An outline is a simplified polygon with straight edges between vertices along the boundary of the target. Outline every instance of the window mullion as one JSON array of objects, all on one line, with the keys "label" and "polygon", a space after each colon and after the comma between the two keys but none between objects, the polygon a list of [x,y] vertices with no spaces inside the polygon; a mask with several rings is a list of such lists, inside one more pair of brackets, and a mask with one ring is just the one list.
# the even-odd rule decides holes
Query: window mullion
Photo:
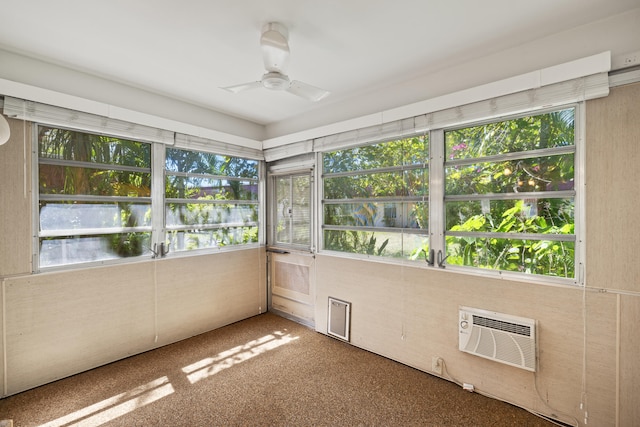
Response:
[{"label": "window mullion", "polygon": [[430,241],[429,248],[433,250],[434,256],[440,251],[445,254],[444,235],[444,198],[445,194],[444,183],[444,131],[440,129],[430,131],[429,144],[430,151],[429,164],[429,231]]},{"label": "window mullion", "polygon": [[165,171],[166,147],[162,144],[152,144],[152,185],[151,189],[152,217],[152,248],[158,246],[166,241],[165,216],[166,212],[164,199],[165,193]]}]

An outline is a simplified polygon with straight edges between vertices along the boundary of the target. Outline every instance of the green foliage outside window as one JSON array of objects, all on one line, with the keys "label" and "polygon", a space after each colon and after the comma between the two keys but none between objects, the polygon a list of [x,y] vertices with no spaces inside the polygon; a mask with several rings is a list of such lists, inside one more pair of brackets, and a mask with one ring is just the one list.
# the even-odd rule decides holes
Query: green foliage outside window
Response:
[{"label": "green foliage outside window", "polygon": [[187,250],[253,243],[258,242],[258,161],[235,157],[195,151],[169,148],[166,153],[165,196],[169,200],[166,204],[166,221],[172,248],[176,250]]},{"label": "green foliage outside window", "polygon": [[[151,190],[150,145],[108,136],[91,134],[63,129],[38,126],[40,218],[40,265],[45,266],[102,259],[137,256],[142,254],[149,241],[150,233],[142,231],[123,232],[118,230],[150,226],[151,218],[150,203],[149,199]],[[129,197],[132,202],[124,202],[116,197]],[[97,232],[104,229],[102,235]]]},{"label": "green foliage outside window", "polygon": [[[417,254],[427,243],[425,237],[428,225],[428,171],[426,165],[428,158],[428,136],[422,135],[323,154],[324,224],[326,228],[323,232],[325,249],[378,256],[397,257],[407,257]],[[413,235],[406,234],[405,229],[423,230],[417,243]],[[342,229],[331,229],[333,225]]]},{"label": "green foliage outside window", "polygon": [[444,200],[433,200],[429,207],[428,137],[402,139],[327,153],[323,154],[323,232],[325,249],[378,256],[423,259],[429,254],[428,226],[430,209],[442,209],[445,251],[447,264],[568,278],[575,278],[575,139],[574,108],[440,132],[444,134],[443,176],[434,178],[443,181]]},{"label": "green foliage outside window", "polygon": [[[445,238],[449,264],[563,277],[575,277],[574,222],[574,109],[561,111],[445,132],[446,155],[445,170],[445,202],[446,232],[456,233]],[[535,239],[518,237],[518,234],[546,235]],[[567,239],[557,238],[558,234],[571,237]],[[486,196],[480,200],[472,198],[478,195]],[[494,233],[496,237],[486,237],[486,233]]]}]

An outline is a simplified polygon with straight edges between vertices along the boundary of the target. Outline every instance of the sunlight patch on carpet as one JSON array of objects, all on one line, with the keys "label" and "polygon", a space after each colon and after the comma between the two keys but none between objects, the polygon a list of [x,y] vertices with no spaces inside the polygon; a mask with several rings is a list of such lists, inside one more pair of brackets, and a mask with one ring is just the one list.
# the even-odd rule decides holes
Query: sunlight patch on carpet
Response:
[{"label": "sunlight patch on carpet", "polygon": [[193,384],[203,379],[207,378],[233,366],[253,358],[257,356],[298,339],[299,338],[284,333],[279,330],[258,339],[247,342],[247,343],[219,353],[215,356],[206,358],[187,366],[182,369],[187,375],[188,380]]},{"label": "sunlight patch on carpet", "polygon": [[169,395],[173,393],[174,389],[166,376],[164,376],[141,386],[135,388],[131,390],[109,398],[42,425],[39,427],[59,427],[63,426],[86,427],[92,427],[99,426]]}]

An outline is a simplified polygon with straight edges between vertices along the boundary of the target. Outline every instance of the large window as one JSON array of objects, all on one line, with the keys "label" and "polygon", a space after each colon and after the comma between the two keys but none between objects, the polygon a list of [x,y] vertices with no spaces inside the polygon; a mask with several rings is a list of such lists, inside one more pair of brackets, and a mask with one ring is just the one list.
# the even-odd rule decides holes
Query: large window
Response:
[{"label": "large window", "polygon": [[575,140],[575,107],[557,111],[453,129],[435,129],[430,131],[432,161],[429,165],[429,138],[422,136],[323,153],[323,249],[385,257],[425,260],[435,267],[458,266],[574,279],[576,252],[575,217],[576,203],[575,174],[576,151]]},{"label": "large window", "polygon": [[151,155],[150,144],[62,129],[40,126],[38,130],[39,186],[39,266],[45,267],[137,256],[142,255],[149,246],[151,231]]},{"label": "large window", "polygon": [[38,157],[38,240],[36,269],[105,261],[138,256],[162,256],[171,251],[218,248],[258,243],[259,191],[259,161],[184,149],[168,148],[158,143],[148,143],[54,127],[37,126]]},{"label": "large window", "polygon": [[213,248],[258,242],[258,161],[209,153],[169,148],[166,152],[165,192],[166,220],[170,249],[179,251],[206,248]]},{"label": "large window", "polygon": [[445,132],[445,225],[447,262],[451,264],[563,277],[575,277],[575,253],[574,212],[575,208],[574,163],[575,155],[574,108],[555,112],[459,129]]},{"label": "large window", "polygon": [[326,153],[323,154],[323,231],[324,249],[370,255],[402,258],[417,257],[428,252],[428,218],[429,214],[428,199],[428,136],[422,135],[414,137]]}]

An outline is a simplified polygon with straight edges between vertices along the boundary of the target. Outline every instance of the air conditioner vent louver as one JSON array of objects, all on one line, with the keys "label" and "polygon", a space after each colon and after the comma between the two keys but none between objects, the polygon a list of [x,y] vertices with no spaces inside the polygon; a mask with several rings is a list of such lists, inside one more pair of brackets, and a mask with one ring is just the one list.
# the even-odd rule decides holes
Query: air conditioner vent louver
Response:
[{"label": "air conditioner vent louver", "polygon": [[461,307],[459,313],[459,349],[464,352],[531,371],[536,371],[536,349],[535,320],[504,314],[466,307]]},{"label": "air conditioner vent louver", "polygon": [[473,322],[475,325],[482,326],[493,329],[512,333],[521,335],[530,336],[531,334],[531,328],[528,326],[498,320],[480,316],[473,315]]}]

